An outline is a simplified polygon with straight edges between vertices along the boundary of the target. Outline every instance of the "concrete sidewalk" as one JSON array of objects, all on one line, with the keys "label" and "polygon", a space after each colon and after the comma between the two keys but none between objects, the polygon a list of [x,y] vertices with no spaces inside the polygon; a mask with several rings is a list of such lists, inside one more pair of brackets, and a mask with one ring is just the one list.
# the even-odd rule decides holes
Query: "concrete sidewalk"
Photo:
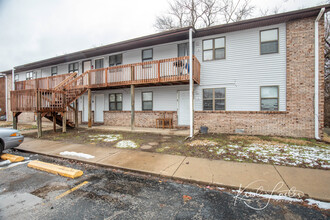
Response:
[{"label": "concrete sidewalk", "polygon": [[[225,186],[225,187],[245,189],[250,191],[254,191],[258,190],[264,192],[287,193],[291,188],[291,194],[300,191],[312,198],[325,201],[330,201],[330,171],[311,169],[246,163],[230,162],[218,160],[213,160],[181,156],[163,154],[106,147],[102,147],[91,145],[69,144],[61,142],[26,138],[24,142],[17,149],[30,152],[52,156],[72,159],[89,163],[145,173],[146,173],[211,185]],[[87,159],[82,157],[59,155],[63,151],[68,151],[88,154],[95,157],[91,159]]]}]

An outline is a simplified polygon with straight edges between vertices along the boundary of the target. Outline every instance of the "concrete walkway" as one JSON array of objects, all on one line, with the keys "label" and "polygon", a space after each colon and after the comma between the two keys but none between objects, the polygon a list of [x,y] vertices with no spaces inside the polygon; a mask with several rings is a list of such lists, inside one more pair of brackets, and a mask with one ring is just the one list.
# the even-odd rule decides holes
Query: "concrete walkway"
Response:
[{"label": "concrete walkway", "polygon": [[[24,151],[58,157],[66,158],[89,163],[145,173],[211,185],[215,185],[241,189],[246,189],[249,191],[254,191],[258,190],[264,192],[287,193],[291,191],[292,196],[300,191],[311,198],[326,201],[330,201],[330,171],[312,169],[245,163],[232,162],[217,160],[213,160],[189,157],[163,154],[146,152],[135,150],[120,149],[107,147],[101,147],[92,145],[70,144],[61,142],[26,138],[24,142],[17,149]],[[94,156],[94,158],[88,159],[81,157],[59,155],[63,151],[68,151],[88,154]]]}]

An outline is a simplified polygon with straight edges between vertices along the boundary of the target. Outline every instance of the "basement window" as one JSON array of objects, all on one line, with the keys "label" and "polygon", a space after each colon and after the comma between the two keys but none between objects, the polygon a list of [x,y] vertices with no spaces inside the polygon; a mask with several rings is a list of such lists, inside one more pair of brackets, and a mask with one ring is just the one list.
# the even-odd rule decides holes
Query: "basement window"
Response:
[{"label": "basement window", "polygon": [[122,111],[122,93],[116,93],[112,94],[109,94],[109,110],[112,111]]},{"label": "basement window", "polygon": [[51,76],[53,76],[57,75],[58,71],[57,73],[58,70],[56,65],[55,67],[51,67]]},{"label": "basement window", "polygon": [[260,99],[261,111],[278,111],[279,95],[279,87],[277,86],[264,86],[260,87]]},{"label": "basement window", "polygon": [[279,35],[278,28],[274,29],[260,31],[260,53],[261,55],[265,54],[278,53],[279,49],[279,41],[278,43]]},{"label": "basement window", "polygon": [[211,89],[204,89],[203,92],[203,110],[225,110],[225,101],[226,93],[225,88],[215,88]]},{"label": "basement window", "polygon": [[153,109],[153,93],[151,92],[142,92],[142,110],[145,111],[152,111]]}]

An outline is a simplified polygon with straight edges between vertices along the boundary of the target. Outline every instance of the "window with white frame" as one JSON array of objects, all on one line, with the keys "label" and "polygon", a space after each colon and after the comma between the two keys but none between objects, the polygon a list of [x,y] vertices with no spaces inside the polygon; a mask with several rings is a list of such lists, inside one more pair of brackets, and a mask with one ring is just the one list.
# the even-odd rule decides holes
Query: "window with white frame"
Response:
[{"label": "window with white frame", "polygon": [[56,65],[55,67],[51,67],[51,76],[53,76],[57,75],[57,70],[58,72],[57,67]]},{"label": "window with white frame", "polygon": [[109,110],[112,111],[121,111],[122,109],[123,96],[122,93],[112,93],[114,94],[109,94]]},{"label": "window with white frame", "polygon": [[14,75],[14,80],[15,82],[19,81],[19,75],[17,74]]},{"label": "window with white frame", "polygon": [[203,89],[203,110],[225,110],[225,99],[226,95],[225,92],[225,88],[214,88],[210,89]]},{"label": "window with white frame", "polygon": [[70,63],[68,69],[69,67],[69,73],[78,72],[79,68],[79,63],[77,62],[73,63]]},{"label": "window with white frame", "polygon": [[261,111],[278,111],[279,107],[279,86],[261,86],[260,89],[260,101]]},{"label": "window with white frame", "polygon": [[203,40],[203,61],[225,59],[225,37],[221,37],[219,38]]},{"label": "window with white frame", "polygon": [[145,111],[150,111],[148,110],[152,111],[153,109],[153,93],[151,92],[142,92],[142,110]]},{"label": "window with white frame", "polygon": [[279,49],[279,43],[278,39],[279,37],[278,28],[275,29],[265,30],[260,31],[260,53],[261,55],[265,54],[278,53]]}]

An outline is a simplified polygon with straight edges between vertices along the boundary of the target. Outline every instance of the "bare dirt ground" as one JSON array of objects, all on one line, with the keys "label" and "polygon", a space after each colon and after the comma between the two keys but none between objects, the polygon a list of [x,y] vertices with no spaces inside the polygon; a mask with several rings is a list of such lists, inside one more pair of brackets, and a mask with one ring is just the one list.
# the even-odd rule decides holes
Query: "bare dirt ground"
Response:
[{"label": "bare dirt ground", "polygon": [[[87,144],[107,147],[126,148],[151,152],[197,157],[230,161],[247,162],[268,164],[323,169],[330,170],[330,144],[312,139],[300,138],[279,137],[238,135],[216,134],[196,135],[192,140],[188,140],[183,136],[175,136],[145,133],[121,132],[79,128],[79,130],[74,129],[64,133],[48,131],[44,133],[42,138],[57,141],[62,141],[72,143]],[[29,137],[36,137],[36,134],[30,134]]]}]

